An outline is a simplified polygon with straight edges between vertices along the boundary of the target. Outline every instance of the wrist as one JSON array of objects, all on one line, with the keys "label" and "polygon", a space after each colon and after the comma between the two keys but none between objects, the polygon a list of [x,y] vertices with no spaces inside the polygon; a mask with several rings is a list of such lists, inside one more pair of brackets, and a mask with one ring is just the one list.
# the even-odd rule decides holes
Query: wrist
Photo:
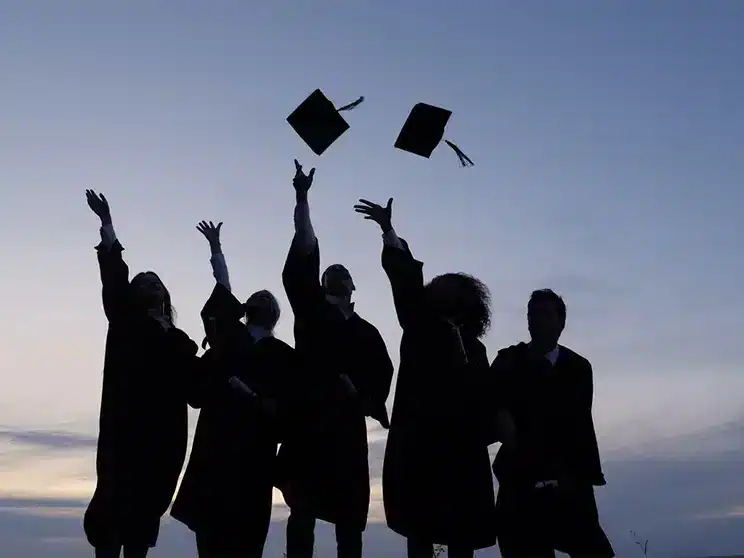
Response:
[{"label": "wrist", "polygon": [[221,247],[221,243],[219,241],[215,242],[210,242],[210,248],[212,255],[216,255],[222,253]]},{"label": "wrist", "polygon": [[108,216],[103,216],[100,218],[101,222],[101,226],[108,226],[112,225],[112,219],[110,215],[106,215]]},{"label": "wrist", "polygon": [[393,228],[391,222],[382,222],[384,223],[380,223],[380,227],[383,234],[386,234],[393,230]]},{"label": "wrist", "polygon": [[298,204],[303,203],[307,203],[308,199],[308,194],[306,191],[302,191],[296,190],[296,201]]}]

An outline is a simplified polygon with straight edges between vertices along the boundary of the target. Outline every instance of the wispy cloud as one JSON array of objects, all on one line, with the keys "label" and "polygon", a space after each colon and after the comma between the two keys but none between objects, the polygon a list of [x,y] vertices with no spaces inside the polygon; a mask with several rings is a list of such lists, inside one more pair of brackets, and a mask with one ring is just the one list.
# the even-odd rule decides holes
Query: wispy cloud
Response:
[{"label": "wispy cloud", "polygon": [[66,450],[89,449],[96,447],[97,437],[86,434],[59,430],[27,430],[16,428],[9,428],[5,427],[0,429],[0,440],[4,440],[14,444],[42,447],[51,450]]}]

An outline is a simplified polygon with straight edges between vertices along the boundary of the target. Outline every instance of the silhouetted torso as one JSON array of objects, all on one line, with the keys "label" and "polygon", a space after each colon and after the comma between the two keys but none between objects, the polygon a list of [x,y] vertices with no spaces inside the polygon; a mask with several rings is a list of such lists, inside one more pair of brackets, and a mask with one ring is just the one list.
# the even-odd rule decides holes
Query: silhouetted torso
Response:
[{"label": "silhouetted torso", "polygon": [[104,369],[96,467],[98,480],[94,495],[86,513],[84,525],[89,542],[95,547],[123,544],[123,539],[133,540],[135,544],[150,546],[156,543],[160,518],[170,504],[184,460],[187,446],[187,408],[185,392],[196,357],[197,347],[180,329],[172,328],[166,331],[155,320],[131,313],[128,296],[128,269],[121,256],[121,247],[118,241],[110,251],[99,245],[98,253],[103,285],[104,308],[109,321]]},{"label": "silhouetted torso", "polygon": [[[522,343],[500,351],[491,368],[493,388],[513,416],[516,429],[516,451],[501,446],[493,465],[499,484],[497,502],[499,513],[499,544],[505,557],[520,556],[553,548],[574,555],[612,556],[612,549],[600,525],[592,486],[604,484],[592,414],[593,387],[592,370],[587,360],[569,349],[561,346],[554,366],[543,356],[533,356],[527,344]],[[557,481],[557,487],[539,487],[540,481]]]},{"label": "silhouetted torso", "polygon": [[[294,512],[361,529],[366,526],[370,492],[366,424],[365,415],[382,421],[386,415],[384,405],[389,392],[393,369],[384,341],[374,326],[356,314],[346,317],[339,308],[326,299],[319,282],[319,251],[317,247],[309,254],[305,254],[293,243],[283,273],[283,282],[295,316],[295,348],[302,365],[299,377],[294,415],[287,437],[280,450],[281,470],[277,485],[282,489],[285,499]],[[358,398],[347,396],[340,378],[341,374],[347,374],[360,394]]]}]

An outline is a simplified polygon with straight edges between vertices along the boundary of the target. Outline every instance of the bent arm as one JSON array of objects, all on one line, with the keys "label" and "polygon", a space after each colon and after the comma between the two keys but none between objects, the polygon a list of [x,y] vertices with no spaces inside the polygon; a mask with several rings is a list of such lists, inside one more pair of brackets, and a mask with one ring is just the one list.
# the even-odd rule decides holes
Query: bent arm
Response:
[{"label": "bent arm", "polygon": [[511,389],[509,379],[511,369],[509,361],[509,357],[500,352],[491,364],[486,382],[483,388],[481,402],[486,430],[486,440],[488,445],[498,442],[509,448],[513,448],[516,441],[516,428],[511,403]]},{"label": "bent arm", "polygon": [[382,265],[390,281],[396,312],[400,325],[404,330],[413,326],[419,318],[423,307],[424,284],[423,273],[423,263],[414,258],[405,240],[400,239],[393,228],[383,234]]},{"label": "bent arm", "polygon": [[384,340],[377,330],[373,351],[375,365],[372,371],[373,375],[371,399],[371,407],[369,416],[379,422],[383,428],[389,428],[389,419],[386,404],[389,395],[394,374],[394,366],[391,359]]},{"label": "bent arm", "polygon": [[128,301],[129,283],[129,269],[122,257],[123,246],[118,242],[112,223],[107,223],[102,225],[100,229],[101,241],[96,247],[102,286],[102,298],[105,313],[110,324],[119,320],[125,315]]},{"label": "bent arm", "polygon": [[593,419],[593,371],[591,365],[587,362],[584,375],[583,385],[577,403],[577,429],[574,442],[577,455],[577,468],[589,483],[595,486],[604,486],[606,482],[602,469],[597,437]]}]

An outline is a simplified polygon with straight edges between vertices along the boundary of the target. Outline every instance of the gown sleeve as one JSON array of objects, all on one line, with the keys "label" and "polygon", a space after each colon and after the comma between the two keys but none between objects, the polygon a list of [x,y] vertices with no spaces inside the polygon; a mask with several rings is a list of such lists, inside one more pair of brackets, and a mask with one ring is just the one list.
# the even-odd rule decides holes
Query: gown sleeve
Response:
[{"label": "gown sleeve", "polygon": [[96,247],[102,286],[102,298],[105,315],[111,324],[121,321],[126,313],[129,295],[129,269],[122,256],[123,247],[116,237],[111,224],[101,227],[101,241]]},{"label": "gown sleeve", "polygon": [[423,262],[419,261],[414,258],[406,241],[399,237],[392,230],[385,234],[382,255],[382,266],[390,281],[395,308],[399,323],[404,330],[414,327],[422,317],[424,291]]},{"label": "gown sleeve", "polygon": [[312,247],[308,252],[303,239],[295,233],[282,273],[282,280],[290,305],[297,320],[304,320],[320,311],[325,301],[324,293],[320,284],[320,258],[318,242],[314,240]]},{"label": "gown sleeve", "polygon": [[386,404],[390,391],[394,373],[394,366],[390,357],[384,340],[375,327],[371,334],[371,350],[370,355],[373,361],[370,371],[372,377],[369,383],[370,387],[368,397],[368,415],[379,423],[383,428],[388,429],[390,425]]}]

